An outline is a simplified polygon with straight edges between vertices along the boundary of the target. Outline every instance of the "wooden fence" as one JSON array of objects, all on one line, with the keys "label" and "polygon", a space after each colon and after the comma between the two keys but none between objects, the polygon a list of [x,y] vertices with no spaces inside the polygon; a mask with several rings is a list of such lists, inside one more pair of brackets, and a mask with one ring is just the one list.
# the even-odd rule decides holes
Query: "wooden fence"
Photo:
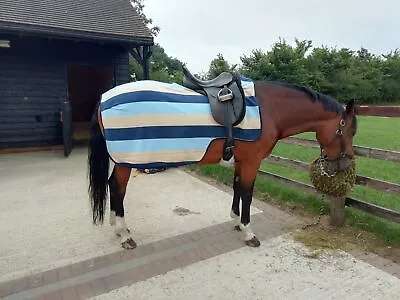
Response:
[{"label": "wooden fence", "polygon": [[[349,197],[340,198],[325,197],[331,200],[331,212],[330,221],[332,225],[341,226],[344,224],[344,215],[345,207],[352,207],[370,214],[381,217],[400,224],[400,212],[395,211],[366,202],[362,200]],[[396,163],[400,162],[400,152],[358,146],[354,146],[355,154],[358,156],[368,157],[383,160],[388,160]],[[392,193],[396,195],[400,195],[400,185],[369,177],[357,175],[356,184],[377,190]],[[357,109],[357,114],[367,116],[396,117],[400,117],[400,106],[359,106]],[[259,170],[259,176],[298,188],[321,196],[312,185],[302,183],[267,171]],[[272,155],[265,160],[300,170],[309,170],[309,164],[300,161],[273,155]],[[280,142],[315,148],[319,148],[319,144],[315,141],[292,137],[284,139]],[[227,163],[223,163],[223,165],[234,166],[231,164]]]}]

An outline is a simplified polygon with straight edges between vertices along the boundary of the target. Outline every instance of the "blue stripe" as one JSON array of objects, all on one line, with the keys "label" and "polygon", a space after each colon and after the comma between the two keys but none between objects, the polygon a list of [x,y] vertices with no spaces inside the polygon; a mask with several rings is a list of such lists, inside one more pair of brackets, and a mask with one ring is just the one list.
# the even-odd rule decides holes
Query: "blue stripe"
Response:
[{"label": "blue stripe", "polygon": [[157,139],[135,140],[113,141],[106,142],[110,152],[115,153],[127,152],[132,153],[147,153],[155,151],[177,151],[198,150],[202,150],[206,149],[212,138],[180,138],[176,139]]},{"label": "blue stripe", "polygon": [[253,96],[249,96],[251,97],[246,97],[246,105],[247,107],[252,106],[258,106],[256,107],[260,106],[258,104],[257,98]]},{"label": "blue stripe", "polygon": [[[148,114],[197,114],[210,115],[211,113],[210,104],[200,103],[191,104],[187,103],[178,103],[180,104],[170,102],[166,103],[154,102],[134,102],[119,105],[110,109],[108,109],[102,112],[102,115],[105,119],[106,117],[127,116],[132,116]],[[259,108],[256,106],[250,106],[246,108],[246,116],[259,118]]]},{"label": "blue stripe", "polygon": [[[227,136],[225,127],[216,125],[217,126],[169,126],[145,127],[105,129],[105,137],[107,141],[128,140],[156,139],[175,138],[205,138],[209,137],[218,138],[222,138]],[[234,138],[242,140],[255,140],[259,138],[261,131],[260,129],[242,129],[234,127],[233,130],[233,134]]]},{"label": "blue stripe", "polygon": [[241,81],[246,82],[253,82],[253,80],[249,78],[242,75],[239,76]]},{"label": "blue stripe", "polygon": [[260,117],[260,111],[258,106],[250,106],[246,107],[246,114],[244,120],[246,120],[254,118],[259,119]]},{"label": "blue stripe", "polygon": [[169,168],[174,168],[188,165],[197,163],[197,161],[184,161],[182,162],[175,162],[171,163],[161,162],[136,164],[134,163],[122,163],[119,165],[124,166],[131,168],[136,168],[140,170],[149,169]]},{"label": "blue stripe", "polygon": [[106,101],[101,103],[100,107],[102,111],[110,108],[114,106],[134,102],[161,102],[184,103],[209,103],[207,97],[202,95],[185,95],[169,93],[164,92],[146,91],[136,91],[134,92],[126,93],[115,96],[111,98]]},{"label": "blue stripe", "polygon": [[118,116],[130,116],[150,114],[181,114],[179,113],[188,114],[205,114],[209,115],[211,112],[210,105],[207,103],[184,103],[160,102],[133,102],[119,105],[111,109],[105,110],[102,114],[103,117]]}]

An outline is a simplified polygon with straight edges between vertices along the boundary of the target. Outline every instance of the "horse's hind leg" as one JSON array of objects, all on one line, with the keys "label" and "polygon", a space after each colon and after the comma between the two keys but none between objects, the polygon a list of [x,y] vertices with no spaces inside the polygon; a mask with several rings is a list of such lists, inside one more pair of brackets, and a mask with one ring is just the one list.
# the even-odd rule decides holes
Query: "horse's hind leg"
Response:
[{"label": "horse's hind leg", "polygon": [[234,220],[234,229],[240,231],[240,210],[241,188],[240,182],[239,163],[235,161],[235,169],[233,181],[233,190],[234,192],[232,206],[230,215]]},{"label": "horse's hind leg", "polygon": [[[124,206],[123,201],[125,196],[126,190],[130,175],[132,169],[116,165],[115,166],[111,176],[109,180],[110,196],[110,202],[115,210],[115,232],[120,238],[122,247],[126,249],[133,249],[136,247],[136,243],[134,241],[131,236],[130,231],[125,222],[124,213]],[[112,211],[111,214],[112,217]],[[110,221],[111,224],[111,218]]]},{"label": "horse's hind leg", "polygon": [[116,214],[115,201],[115,197],[114,192],[115,194],[115,189],[112,189],[112,186],[110,185],[114,184],[114,174],[115,166],[109,180],[110,196],[110,213],[109,222],[111,226],[115,226],[116,224]]}]

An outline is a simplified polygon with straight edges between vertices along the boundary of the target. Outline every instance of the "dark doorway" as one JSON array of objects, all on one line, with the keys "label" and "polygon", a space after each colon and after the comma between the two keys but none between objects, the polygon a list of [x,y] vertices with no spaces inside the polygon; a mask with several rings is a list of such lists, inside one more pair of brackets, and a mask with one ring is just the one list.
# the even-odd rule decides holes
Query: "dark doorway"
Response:
[{"label": "dark doorway", "polygon": [[87,142],[89,135],[90,121],[95,110],[96,104],[101,100],[101,94],[115,86],[114,75],[114,66],[102,67],[86,65],[70,64],[72,65],[68,65],[67,73],[68,87],[68,97],[71,107],[72,116],[73,138],[74,143]]}]

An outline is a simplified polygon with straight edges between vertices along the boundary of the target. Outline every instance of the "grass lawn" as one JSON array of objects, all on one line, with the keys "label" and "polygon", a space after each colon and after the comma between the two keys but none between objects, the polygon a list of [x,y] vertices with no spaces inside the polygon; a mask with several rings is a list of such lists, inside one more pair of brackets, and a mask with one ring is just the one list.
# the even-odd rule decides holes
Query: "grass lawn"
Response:
[{"label": "grass lawn", "polygon": [[[359,116],[358,131],[355,137],[355,145],[385,149],[395,151],[400,151],[400,118],[388,118]],[[286,203],[295,203],[312,212],[318,213],[322,203],[329,209],[328,203],[323,203],[320,198],[305,192],[301,192],[285,185],[259,178],[256,183],[256,191],[267,201]],[[346,221],[352,225],[377,234],[385,242],[392,245],[400,246],[400,224],[398,224],[351,209],[346,208]],[[361,157],[357,157],[356,162],[357,173],[362,175],[400,184],[400,163]],[[395,195],[356,185],[350,196],[400,212],[400,195]],[[274,155],[295,159],[309,163],[319,155],[319,149],[308,148],[303,146],[292,145],[279,142],[273,151]],[[298,170],[269,162],[263,162],[261,169],[271,172],[305,183],[310,183],[308,172]],[[203,175],[212,177],[226,184],[231,184],[233,173],[231,169],[217,165],[209,166],[194,167],[193,169]],[[315,139],[315,133],[305,133],[297,136],[302,138]]]}]

